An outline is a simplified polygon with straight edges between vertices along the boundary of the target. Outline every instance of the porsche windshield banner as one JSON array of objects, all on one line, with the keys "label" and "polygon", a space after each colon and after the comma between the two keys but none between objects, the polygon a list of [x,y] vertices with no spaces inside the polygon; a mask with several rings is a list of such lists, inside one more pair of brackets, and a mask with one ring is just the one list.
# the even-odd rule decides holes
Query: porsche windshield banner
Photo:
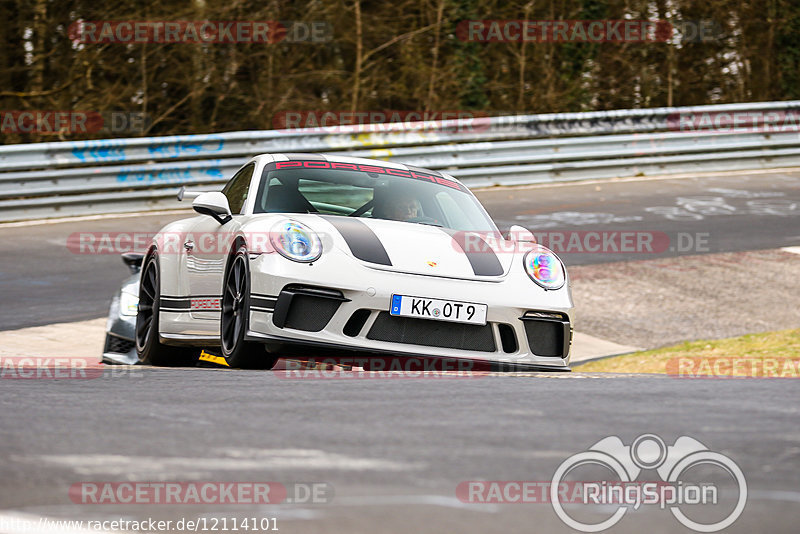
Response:
[{"label": "porsche windshield banner", "polygon": [[461,191],[466,191],[465,187],[457,182],[440,175],[435,175],[410,169],[406,170],[376,165],[368,165],[338,162],[331,162],[323,160],[293,160],[274,163],[276,170],[287,169],[315,169],[348,170],[359,172],[374,174],[382,174],[401,177],[410,178],[446,186]]}]

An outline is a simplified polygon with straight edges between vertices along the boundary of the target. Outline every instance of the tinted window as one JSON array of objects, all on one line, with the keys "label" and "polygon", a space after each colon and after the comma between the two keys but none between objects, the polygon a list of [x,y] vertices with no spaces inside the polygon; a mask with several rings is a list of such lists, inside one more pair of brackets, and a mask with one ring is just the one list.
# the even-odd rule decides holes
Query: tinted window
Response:
[{"label": "tinted window", "polygon": [[[267,166],[259,186],[254,209],[254,213],[313,213],[385,219],[446,227],[458,230],[493,231],[497,229],[472,194],[459,184],[442,178],[446,185],[434,181],[436,177],[415,172],[413,178],[409,171],[394,170],[410,176],[394,175],[384,172],[371,172],[376,166],[365,166],[369,171],[357,169],[305,168],[274,169]],[[314,161],[309,164],[327,164]]]},{"label": "tinted window", "polygon": [[255,164],[250,164],[236,173],[232,179],[228,183],[225,187],[222,192],[227,197],[232,214],[240,214],[247,198],[248,191],[250,183],[254,170]]}]

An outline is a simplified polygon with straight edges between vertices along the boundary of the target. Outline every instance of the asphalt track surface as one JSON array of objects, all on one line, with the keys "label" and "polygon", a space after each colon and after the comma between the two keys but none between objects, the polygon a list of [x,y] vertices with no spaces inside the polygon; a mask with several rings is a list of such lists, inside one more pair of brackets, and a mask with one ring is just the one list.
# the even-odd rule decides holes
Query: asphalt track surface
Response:
[{"label": "asphalt track surface", "polygon": [[[651,375],[530,374],[458,379],[288,379],[272,372],[189,369],[120,368],[94,380],[0,380],[0,522],[19,513],[31,518],[105,519],[275,517],[281,532],[570,532],[548,504],[479,504],[460,501],[455,489],[465,481],[549,481],[562,462],[608,436],[618,436],[626,445],[645,432],[659,435],[669,446],[685,435],[734,460],[748,481],[748,500],[743,514],[727,532],[796,532],[800,516],[800,434],[799,381],[790,379],[682,379]],[[800,177],[776,172],[747,176],[620,182],[482,192],[479,196],[502,227],[516,222],[534,230],[659,231],[675,237],[679,232],[708,234],[708,247],[702,250],[664,250],[663,256],[800,246]],[[74,255],[65,248],[66,236],[81,231],[153,231],[176,216],[157,216],[1,228],[2,258],[0,329],[100,317],[126,271],[116,256]],[[283,484],[324,483],[334,494],[329,503],[262,505],[75,505],[68,493],[73,484],[93,481],[275,481]],[[649,504],[627,514],[610,532],[689,532],[666,510]],[[567,265],[643,259],[641,253],[592,254],[563,254]],[[603,513],[576,507],[572,513],[595,519]],[[638,479],[658,480],[656,473],[648,471]],[[701,515],[725,508],[703,507]]]},{"label": "asphalt track surface", "polygon": [[[85,380],[3,380],[0,502],[7,516],[12,509],[34,517],[110,520],[116,518],[277,517],[281,532],[570,532],[547,503],[486,504],[461,502],[455,490],[462,481],[549,481],[562,461],[612,434],[629,444],[642,433],[655,433],[671,446],[679,436],[689,436],[734,460],[747,479],[748,500],[743,514],[727,532],[797,532],[800,470],[798,380],[786,379],[682,379],[648,375],[642,376],[573,374],[506,376],[459,379],[287,380],[270,372],[199,369],[137,369],[135,374]],[[67,494],[73,484],[105,481],[163,482],[168,481],[250,481],[325,484],[333,498],[329,503],[265,505],[183,505],[75,504]],[[635,512],[629,512],[610,532],[687,532],[668,511],[646,504]],[[655,473],[646,471],[637,480],[660,480]],[[588,518],[605,518],[597,511]]]}]

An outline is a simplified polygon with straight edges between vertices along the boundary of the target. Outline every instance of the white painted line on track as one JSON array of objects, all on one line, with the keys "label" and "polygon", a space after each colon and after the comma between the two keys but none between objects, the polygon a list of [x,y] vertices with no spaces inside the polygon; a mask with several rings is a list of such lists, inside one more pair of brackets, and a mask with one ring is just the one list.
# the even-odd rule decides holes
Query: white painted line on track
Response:
[{"label": "white painted line on track", "polygon": [[778,501],[800,503],[800,492],[792,491],[757,490],[753,491],[748,491],[748,499],[763,500]]},{"label": "white painted line on track", "polygon": [[200,478],[218,471],[242,471],[246,472],[290,469],[295,470],[318,469],[348,471],[402,471],[423,469],[425,465],[421,463],[413,463],[375,458],[356,457],[314,449],[225,449],[212,452],[217,454],[206,457],[171,457],[100,454],[21,456],[12,456],[13,461],[40,464],[44,463],[70,469],[78,475],[87,476],[121,476],[133,480],[163,480],[183,477]]},{"label": "white painted line on track", "polygon": [[793,246],[791,247],[784,247],[780,249],[782,251],[795,254],[800,254],[800,246]]},{"label": "white painted line on track", "polygon": [[153,215],[178,215],[182,214],[191,215],[193,212],[188,208],[178,208],[170,210],[147,211],[141,212],[128,212],[94,215],[31,220],[0,223],[0,229],[5,228],[22,227],[77,222],[110,219],[117,219],[130,218]]}]

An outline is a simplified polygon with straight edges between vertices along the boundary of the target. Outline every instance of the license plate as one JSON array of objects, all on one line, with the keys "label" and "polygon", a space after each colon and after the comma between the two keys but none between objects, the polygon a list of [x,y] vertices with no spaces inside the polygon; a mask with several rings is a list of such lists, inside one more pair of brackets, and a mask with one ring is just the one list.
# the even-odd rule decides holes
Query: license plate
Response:
[{"label": "license plate", "polygon": [[427,298],[403,295],[393,295],[390,311],[390,315],[401,316],[482,325],[486,324],[487,305],[467,302]]}]

